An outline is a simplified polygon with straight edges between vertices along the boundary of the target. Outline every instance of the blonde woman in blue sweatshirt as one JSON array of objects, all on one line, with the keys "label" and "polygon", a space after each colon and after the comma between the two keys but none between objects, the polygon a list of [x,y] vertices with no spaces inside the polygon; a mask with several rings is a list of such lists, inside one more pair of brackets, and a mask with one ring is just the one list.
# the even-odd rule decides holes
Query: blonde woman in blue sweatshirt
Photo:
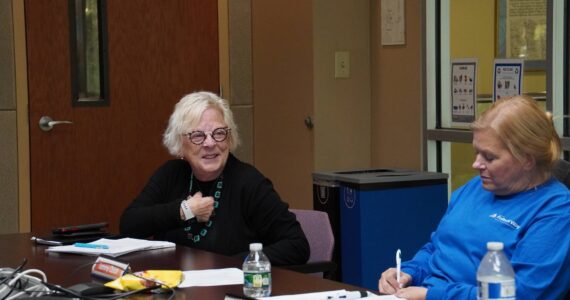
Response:
[{"label": "blonde woman in blue sweatshirt", "polygon": [[480,261],[486,252],[486,241],[500,241],[504,243],[504,251],[512,263],[515,273],[516,299],[556,299],[562,296],[570,286],[570,203],[570,193],[566,187],[552,176],[552,168],[561,155],[560,141],[554,127],[552,115],[541,110],[535,101],[523,95],[495,102],[473,125],[473,146],[476,154],[473,168],[479,171],[479,175],[453,193],[448,209],[430,240],[411,260],[402,263],[400,284],[396,279],[396,270],[392,268],[383,272],[379,281],[379,292],[411,300],[420,299],[477,299],[477,289],[476,272]]}]

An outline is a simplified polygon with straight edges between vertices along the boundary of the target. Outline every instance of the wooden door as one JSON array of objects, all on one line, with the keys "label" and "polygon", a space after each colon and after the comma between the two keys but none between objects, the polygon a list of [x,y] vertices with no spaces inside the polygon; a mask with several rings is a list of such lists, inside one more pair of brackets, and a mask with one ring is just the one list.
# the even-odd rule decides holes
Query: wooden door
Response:
[{"label": "wooden door", "polygon": [[272,180],[280,196],[294,208],[312,208],[312,173],[314,169],[314,160],[313,131],[305,122],[305,118],[313,116],[313,70],[312,1],[297,1],[293,6],[289,0],[254,0],[252,4],[252,35],[255,137],[254,142],[255,164],[266,176]]},{"label": "wooden door", "polygon": [[[109,77],[109,105],[100,107],[72,107],[69,25],[68,14],[68,0],[37,1],[27,0],[25,4],[29,85],[29,105],[31,172],[31,211],[32,231],[43,231],[58,226],[107,221],[116,232],[120,214],[139,192],[153,171],[169,157],[161,139],[173,106],[183,95],[198,90],[218,91],[219,84],[217,1],[191,0],[132,0],[106,1]],[[57,125],[49,132],[41,131],[37,123],[42,116],[49,116],[56,120],[68,120],[74,124]]]}]

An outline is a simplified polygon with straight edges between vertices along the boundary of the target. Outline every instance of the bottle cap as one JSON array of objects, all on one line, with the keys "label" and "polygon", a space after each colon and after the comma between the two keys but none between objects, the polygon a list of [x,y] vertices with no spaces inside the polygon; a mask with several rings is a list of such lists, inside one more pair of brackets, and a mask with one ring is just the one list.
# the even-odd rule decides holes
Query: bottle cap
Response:
[{"label": "bottle cap", "polygon": [[502,242],[487,242],[487,249],[490,250],[496,251],[503,250],[504,246]]},{"label": "bottle cap", "polygon": [[249,246],[250,251],[258,251],[262,250],[263,247],[261,243],[251,243]]}]

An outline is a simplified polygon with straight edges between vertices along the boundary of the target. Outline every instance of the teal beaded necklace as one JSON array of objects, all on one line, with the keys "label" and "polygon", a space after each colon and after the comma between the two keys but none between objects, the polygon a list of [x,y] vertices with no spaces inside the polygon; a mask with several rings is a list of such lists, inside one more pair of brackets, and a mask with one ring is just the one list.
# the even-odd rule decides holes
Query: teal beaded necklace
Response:
[{"label": "teal beaded necklace", "polygon": [[[201,241],[201,239],[205,238],[208,233],[208,230],[212,228],[213,224],[213,219],[215,216],[216,210],[219,206],[219,200],[221,196],[221,192],[223,185],[223,177],[221,174],[217,179],[214,185],[216,189],[213,194],[214,198],[214,210],[210,219],[206,222],[199,223],[196,218],[191,219],[186,221],[187,225],[184,229],[187,235],[187,238],[193,242],[193,243],[197,243]],[[189,188],[189,195],[192,195],[193,183],[193,173],[191,173],[190,183]],[[201,190],[197,183],[198,188],[196,192]]]}]

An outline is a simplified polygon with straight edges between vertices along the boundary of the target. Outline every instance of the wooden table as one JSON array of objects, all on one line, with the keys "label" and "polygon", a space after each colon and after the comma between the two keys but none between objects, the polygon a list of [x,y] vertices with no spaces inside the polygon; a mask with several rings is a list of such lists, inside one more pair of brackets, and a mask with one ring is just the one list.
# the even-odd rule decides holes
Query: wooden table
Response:
[{"label": "wooden table", "polygon": [[[98,282],[99,280],[91,276],[91,266],[96,257],[74,254],[46,253],[47,246],[37,245],[29,239],[34,235],[25,233],[0,235],[0,268],[8,267],[16,268],[26,259],[28,260],[23,269],[40,269],[46,274],[48,282],[66,287],[79,283],[92,282]],[[228,268],[241,268],[242,260],[237,258],[220,255],[183,246],[178,246],[174,249],[165,249],[136,252],[120,256],[119,259],[130,264],[133,271],[139,271],[152,269],[159,270],[180,270],[184,271],[193,270]],[[272,267],[272,296],[342,289],[351,290],[366,290],[366,289],[284,269]],[[242,295],[242,285],[234,285],[207,287],[191,287],[176,290],[176,299],[224,299],[226,293]],[[164,298],[166,296],[151,295],[147,296]]]}]

